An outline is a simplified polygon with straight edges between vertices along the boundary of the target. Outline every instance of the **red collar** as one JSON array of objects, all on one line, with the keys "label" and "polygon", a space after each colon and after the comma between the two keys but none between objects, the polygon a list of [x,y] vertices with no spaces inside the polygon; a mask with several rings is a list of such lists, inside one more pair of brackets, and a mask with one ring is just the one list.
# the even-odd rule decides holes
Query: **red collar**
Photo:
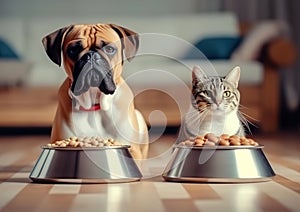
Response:
[{"label": "red collar", "polygon": [[100,104],[95,104],[90,107],[92,108],[85,108],[81,106],[79,108],[80,111],[97,111],[101,109],[101,108]]}]

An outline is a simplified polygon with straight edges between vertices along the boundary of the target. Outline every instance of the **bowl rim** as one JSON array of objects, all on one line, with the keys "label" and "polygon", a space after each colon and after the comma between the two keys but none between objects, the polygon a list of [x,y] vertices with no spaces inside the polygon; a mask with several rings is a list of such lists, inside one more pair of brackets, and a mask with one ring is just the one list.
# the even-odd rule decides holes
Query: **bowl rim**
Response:
[{"label": "bowl rim", "polygon": [[249,145],[231,146],[224,146],[220,145],[212,146],[192,146],[176,144],[174,147],[179,149],[180,148],[184,149],[199,150],[207,150],[205,149],[212,150],[228,150],[245,149],[260,149],[264,148],[264,145],[253,146]]},{"label": "bowl rim", "polygon": [[42,145],[41,148],[44,149],[54,150],[65,151],[89,151],[102,150],[119,149],[128,149],[132,146],[130,145],[120,145],[112,146],[94,147],[51,147],[46,145]]},{"label": "bowl rim", "polygon": [[204,183],[249,183],[262,182],[271,181],[276,174],[272,175],[273,176],[259,177],[239,178],[234,178],[236,177],[231,178],[225,177],[227,178],[217,177],[179,177],[167,176],[165,173],[161,176],[163,177],[165,181],[178,182],[185,182]]}]

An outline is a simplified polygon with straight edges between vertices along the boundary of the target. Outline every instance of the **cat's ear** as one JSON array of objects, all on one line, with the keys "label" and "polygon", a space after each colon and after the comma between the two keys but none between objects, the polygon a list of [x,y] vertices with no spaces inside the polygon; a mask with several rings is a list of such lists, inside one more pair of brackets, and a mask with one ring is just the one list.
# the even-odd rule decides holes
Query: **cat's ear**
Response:
[{"label": "cat's ear", "polygon": [[193,83],[196,82],[203,82],[207,80],[207,77],[203,70],[198,66],[194,66],[192,72],[192,79]]},{"label": "cat's ear", "polygon": [[237,65],[234,69],[229,72],[225,78],[227,81],[233,84],[236,89],[238,86],[239,81],[240,77],[240,67],[238,66]]}]

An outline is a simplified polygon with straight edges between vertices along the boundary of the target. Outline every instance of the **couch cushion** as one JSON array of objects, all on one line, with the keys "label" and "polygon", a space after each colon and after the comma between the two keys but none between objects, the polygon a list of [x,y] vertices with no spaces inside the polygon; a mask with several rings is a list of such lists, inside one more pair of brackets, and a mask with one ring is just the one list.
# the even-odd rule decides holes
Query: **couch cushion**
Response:
[{"label": "couch cushion", "polygon": [[24,26],[24,22],[22,19],[14,18],[1,18],[0,21],[0,37],[13,49],[21,58],[26,52],[26,46],[27,42],[26,37]]},{"label": "couch cushion", "polygon": [[0,38],[0,58],[3,59],[3,58],[8,59],[19,59],[19,57],[9,44],[4,40]]},{"label": "couch cushion", "polygon": [[216,36],[212,37],[209,37],[201,39],[194,44],[196,48],[189,49],[187,53],[182,57],[185,59],[199,59],[199,53],[194,50],[198,51],[197,50],[201,51],[207,59],[229,59],[232,53],[238,46],[241,42],[242,41],[242,37],[238,36]]},{"label": "couch cushion", "polygon": [[261,49],[266,43],[275,38],[281,34],[288,33],[288,28],[287,24],[283,21],[264,21],[253,27],[253,28],[246,36],[244,40],[241,44],[233,53],[231,58],[235,60],[246,60],[244,61],[254,60],[258,58]]}]

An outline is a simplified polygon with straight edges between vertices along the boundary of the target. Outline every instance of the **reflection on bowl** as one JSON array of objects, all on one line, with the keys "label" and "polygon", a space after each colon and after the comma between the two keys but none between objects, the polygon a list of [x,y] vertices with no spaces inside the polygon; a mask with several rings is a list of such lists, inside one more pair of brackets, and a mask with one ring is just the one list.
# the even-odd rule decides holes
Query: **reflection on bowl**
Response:
[{"label": "reflection on bowl", "polygon": [[179,181],[202,182],[252,182],[267,181],[271,179],[275,174],[262,150],[263,146],[234,146],[196,147],[180,146],[176,145],[172,156],[163,173],[163,178],[168,181]]},{"label": "reflection on bowl", "polygon": [[142,175],[128,149],[131,146],[125,145],[122,146],[82,148],[59,148],[43,147],[43,150],[29,177],[34,182],[55,182],[78,183],[107,183],[128,182],[140,180]]}]

